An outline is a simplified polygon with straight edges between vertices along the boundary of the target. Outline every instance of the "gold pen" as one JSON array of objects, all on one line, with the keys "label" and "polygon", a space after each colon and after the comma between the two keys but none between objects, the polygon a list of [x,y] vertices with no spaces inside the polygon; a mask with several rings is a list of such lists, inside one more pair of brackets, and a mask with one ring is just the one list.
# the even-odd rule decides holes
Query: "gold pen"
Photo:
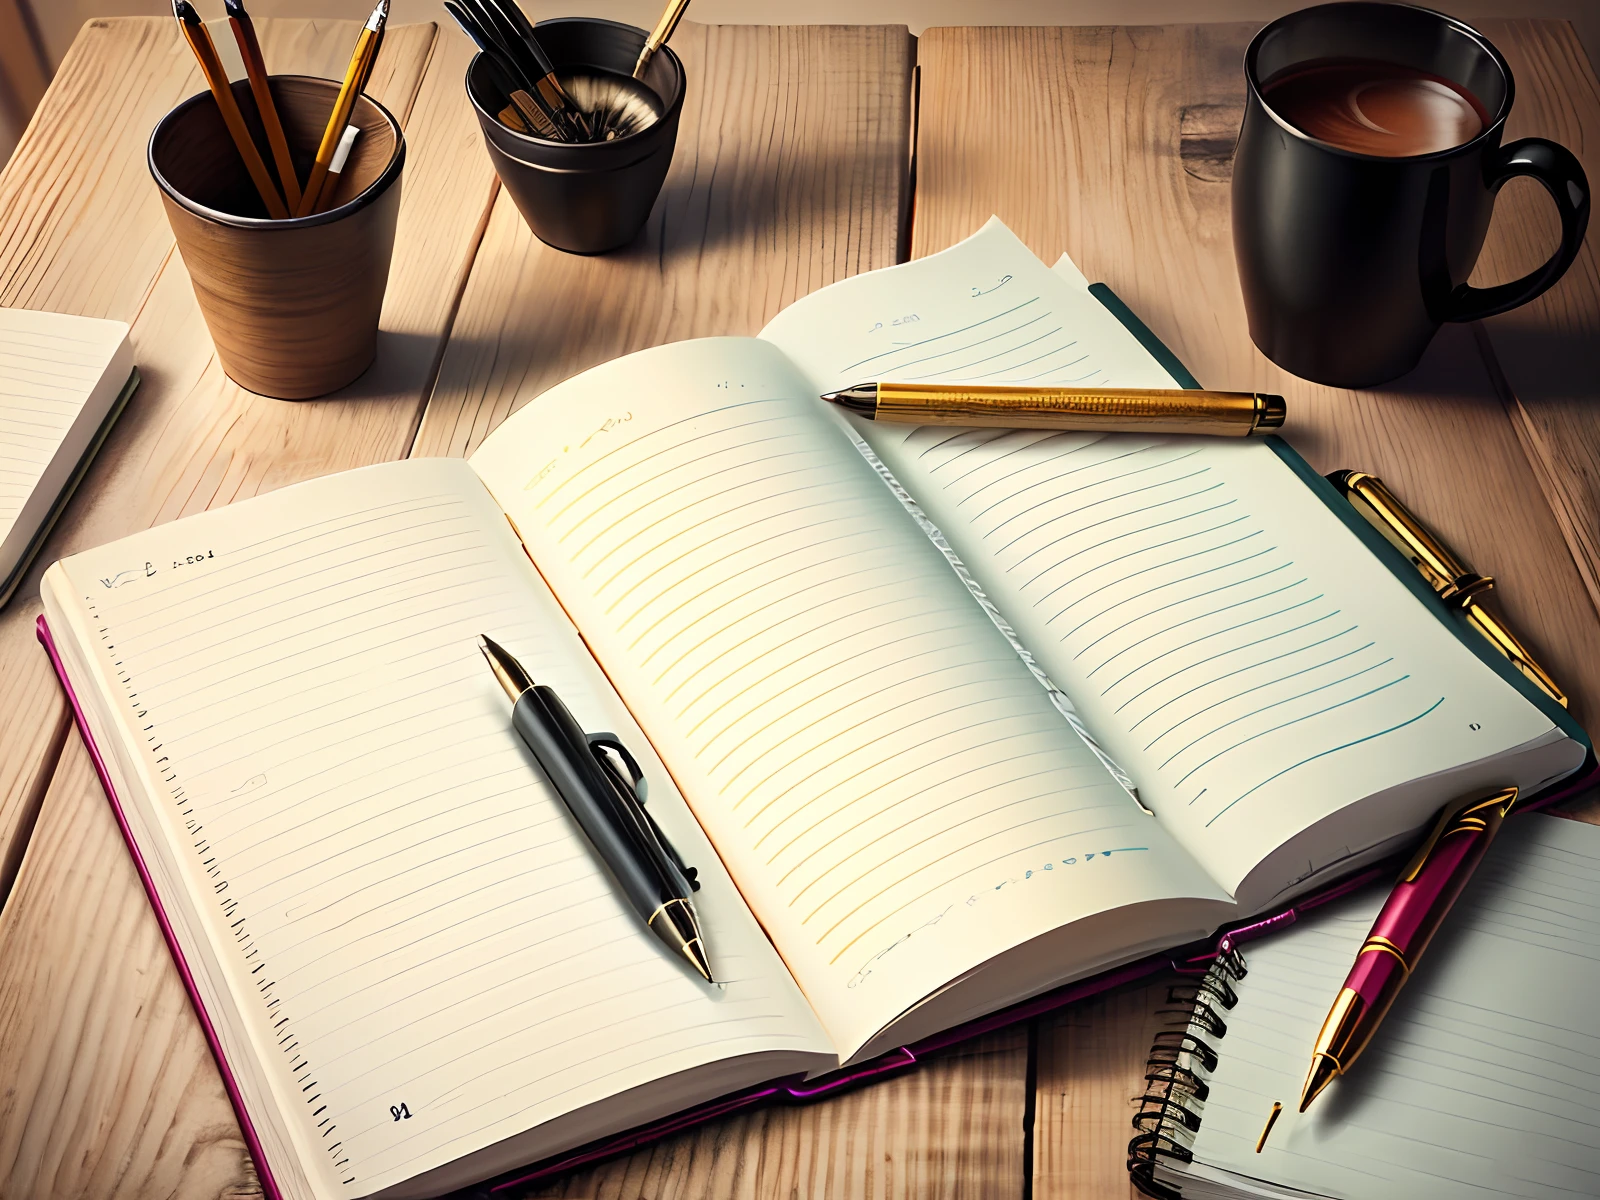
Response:
[{"label": "gold pen", "polygon": [[1501,620],[1482,606],[1481,598],[1494,587],[1493,579],[1476,573],[1420,522],[1378,477],[1360,471],[1340,470],[1328,477],[1362,516],[1413,563],[1440,599],[1463,610],[1467,620],[1521,672],[1563,707],[1568,707],[1568,698],[1547,671],[1534,658],[1528,649]]},{"label": "gold pen", "polygon": [[1104,432],[1128,432],[1241,436],[1282,427],[1287,409],[1283,397],[1269,394],[1175,389],[1081,388],[1039,388],[1008,386],[974,386],[879,382],[859,385],[821,397],[865,419],[897,423]]}]

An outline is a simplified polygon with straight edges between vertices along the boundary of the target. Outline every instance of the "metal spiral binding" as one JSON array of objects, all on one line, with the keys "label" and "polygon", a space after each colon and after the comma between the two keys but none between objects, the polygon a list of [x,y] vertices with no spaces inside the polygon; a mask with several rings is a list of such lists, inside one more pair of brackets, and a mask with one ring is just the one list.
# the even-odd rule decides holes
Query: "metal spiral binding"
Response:
[{"label": "metal spiral binding", "polygon": [[1233,984],[1244,978],[1247,969],[1242,955],[1230,944],[1225,944],[1203,978],[1197,982],[1174,984],[1168,988],[1167,1006],[1157,1012],[1168,1017],[1169,1027],[1156,1034],[1146,1066],[1146,1089],[1132,1123],[1136,1132],[1128,1146],[1128,1168],[1133,1182],[1142,1194],[1161,1200],[1183,1200],[1180,1192],[1155,1178],[1158,1163],[1164,1158],[1185,1164],[1192,1162],[1193,1135],[1201,1125],[1200,1111],[1211,1090],[1205,1077],[1216,1070],[1219,1057],[1212,1043],[1226,1035],[1227,1025],[1221,1014],[1238,1004]]}]

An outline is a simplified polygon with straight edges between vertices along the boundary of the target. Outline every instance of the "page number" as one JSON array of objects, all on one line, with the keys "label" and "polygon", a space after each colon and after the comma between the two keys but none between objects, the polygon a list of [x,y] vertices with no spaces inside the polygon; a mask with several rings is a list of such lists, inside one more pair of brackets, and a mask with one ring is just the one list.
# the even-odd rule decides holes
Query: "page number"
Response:
[{"label": "page number", "polygon": [[399,1121],[405,1119],[410,1119],[412,1115],[406,1103],[402,1103],[397,1106],[391,1105],[389,1110],[394,1121]]}]

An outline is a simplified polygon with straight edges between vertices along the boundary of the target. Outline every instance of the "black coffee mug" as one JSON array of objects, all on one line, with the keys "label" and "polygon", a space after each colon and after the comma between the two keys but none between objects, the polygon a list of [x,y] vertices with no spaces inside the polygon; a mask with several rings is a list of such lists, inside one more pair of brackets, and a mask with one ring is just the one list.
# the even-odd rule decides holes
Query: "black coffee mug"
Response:
[{"label": "black coffee mug", "polygon": [[[1266,26],[1252,41],[1244,57],[1248,91],[1233,171],[1232,214],[1235,253],[1253,341],[1268,358],[1298,376],[1324,384],[1363,388],[1411,371],[1442,324],[1492,316],[1533,300],[1561,278],[1579,251],[1590,213],[1589,187],[1580,163],[1567,149],[1538,137],[1500,144],[1514,97],[1513,77],[1503,57],[1485,37],[1462,22],[1427,9],[1388,3],[1332,3],[1292,13]],[[1303,64],[1342,59],[1378,60],[1429,73],[1459,86],[1479,99],[1489,118],[1481,132],[1461,145],[1409,158],[1358,153],[1309,136],[1284,119],[1263,96],[1264,84]],[[1561,215],[1562,243],[1548,262],[1519,280],[1480,290],[1466,284],[1487,233],[1497,191],[1516,176],[1532,176],[1549,191]]]}]

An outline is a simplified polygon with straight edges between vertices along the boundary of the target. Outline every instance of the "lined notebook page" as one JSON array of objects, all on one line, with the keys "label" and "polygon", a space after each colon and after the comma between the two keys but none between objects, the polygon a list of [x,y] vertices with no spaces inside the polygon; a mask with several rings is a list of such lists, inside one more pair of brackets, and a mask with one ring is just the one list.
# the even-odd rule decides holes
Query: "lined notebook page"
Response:
[{"label": "lined notebook page", "polygon": [[819,1014],[846,1053],[921,997],[1004,949],[1089,914],[1144,900],[1219,894],[1085,749],[937,551],[816,404],[780,353],[755,339],[714,339],[651,350],[588,372],[533,401],[487,440],[472,462],[516,524],[533,556],[645,726]]},{"label": "lined notebook page", "polygon": [[[129,330],[125,323],[14,309],[0,309],[0,578],[4,577],[33,535],[78,458],[74,453],[61,453],[81,415],[94,425],[125,382],[130,366],[124,344]],[[98,406],[91,402],[107,373],[118,376],[105,382],[109,392]],[[110,371],[115,359],[123,361],[120,372]]]},{"label": "lined notebook page", "polygon": [[[1600,981],[1600,827],[1538,815],[1510,820],[1362,1059],[1303,1115],[1294,1112],[1317,1032],[1385,896],[1382,887],[1245,949],[1249,974],[1237,987],[1240,1003],[1230,1014],[1194,1148],[1200,1163],[1315,1194],[1371,1200],[1465,1200],[1507,1197],[1590,1197],[1600,1194],[1600,1026],[1594,1005]],[[1286,1106],[1262,1154],[1253,1151],[1265,1117],[1275,1099]]]},{"label": "lined notebook page", "polygon": [[[1256,441],[1131,437],[861,423],[855,426],[932,518],[1037,658],[1140,787],[1141,795],[1220,882],[1235,890],[1264,855],[1353,799],[1496,754],[1551,732],[1551,723],[1473,657],[1353,538],[1268,447]],[[1004,227],[993,220],[980,234],[940,255],[833,286],[791,307],[763,333],[806,369],[817,392],[871,379],[1172,387],[1172,379],[1087,289],[1046,268]],[[1350,852],[1337,843],[1298,864],[1305,875]],[[1446,798],[1423,790],[1411,800],[1416,823]]]},{"label": "lined notebook page", "polygon": [[[679,1070],[756,1051],[831,1053],[822,1033],[654,757],[469,467],[451,460],[423,460],[344,473],[183,521],[65,560],[127,736],[141,747],[150,803],[189,879],[282,1108],[301,1135],[301,1157],[348,1195],[365,1195],[579,1107]],[[508,705],[475,644],[488,631],[558,691],[588,729],[615,731],[646,767],[653,812],[706,884],[697,898],[720,988],[697,982],[622,904],[580,833],[510,729]],[[666,1094],[654,1110],[673,1112],[685,1098]]]}]

